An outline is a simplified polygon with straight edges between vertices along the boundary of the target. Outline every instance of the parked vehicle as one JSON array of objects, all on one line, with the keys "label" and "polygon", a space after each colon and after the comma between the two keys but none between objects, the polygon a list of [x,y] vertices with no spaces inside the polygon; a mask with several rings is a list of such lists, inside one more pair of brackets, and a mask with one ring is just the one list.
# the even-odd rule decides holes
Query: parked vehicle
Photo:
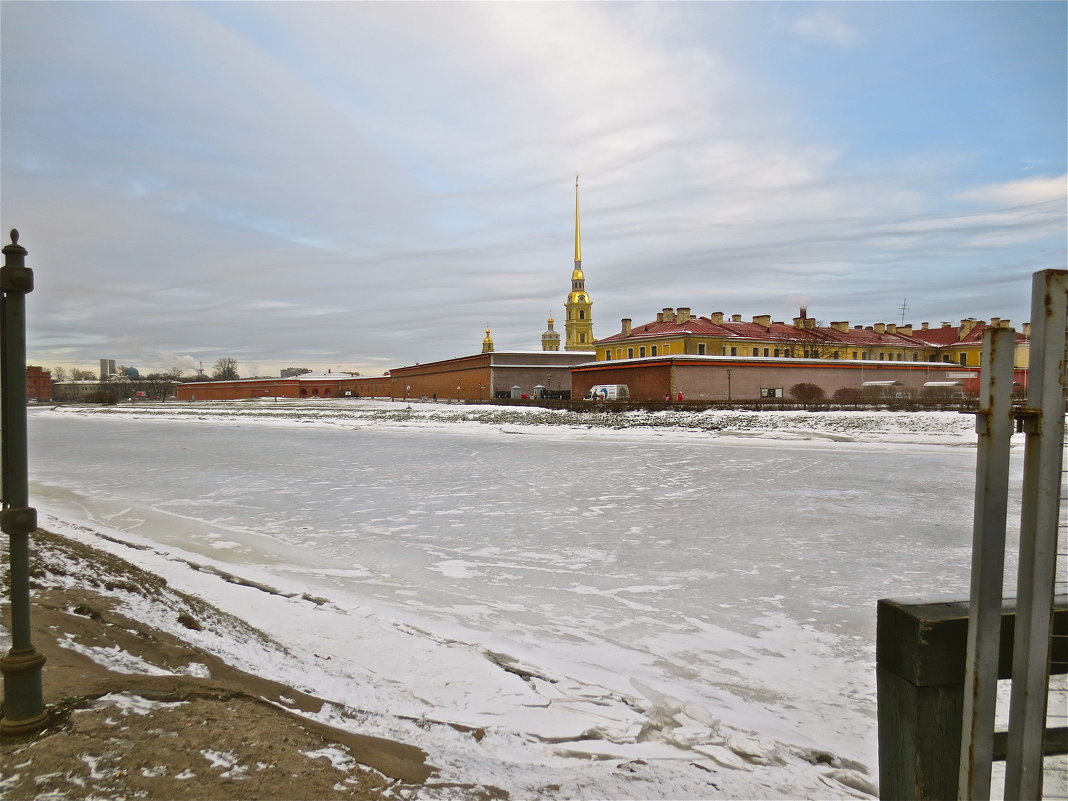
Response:
[{"label": "parked vehicle", "polygon": [[594,385],[583,399],[591,401],[628,401],[630,398],[628,385],[612,384],[614,385]]}]

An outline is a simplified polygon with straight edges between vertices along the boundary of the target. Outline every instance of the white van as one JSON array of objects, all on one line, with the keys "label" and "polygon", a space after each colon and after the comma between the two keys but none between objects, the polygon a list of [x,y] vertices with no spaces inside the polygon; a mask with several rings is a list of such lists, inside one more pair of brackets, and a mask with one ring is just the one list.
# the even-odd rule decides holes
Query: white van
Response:
[{"label": "white van", "polygon": [[590,390],[583,400],[596,401],[627,401],[630,399],[628,385],[595,385]]}]

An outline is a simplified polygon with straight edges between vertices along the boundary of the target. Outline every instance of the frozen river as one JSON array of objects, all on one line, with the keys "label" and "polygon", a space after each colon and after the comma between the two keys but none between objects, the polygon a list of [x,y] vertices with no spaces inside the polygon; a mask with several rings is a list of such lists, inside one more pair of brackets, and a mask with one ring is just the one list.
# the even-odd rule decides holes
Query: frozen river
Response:
[{"label": "frozen river", "polygon": [[[778,794],[774,769],[784,752],[826,751],[857,771],[875,773],[874,623],[877,598],[968,593],[975,450],[970,446],[850,441],[848,437],[753,438],[700,431],[594,430],[576,426],[468,425],[408,426],[338,418],[327,425],[259,420],[148,418],[37,411],[30,415],[32,502],[53,518],[143,542],[183,563],[209,564],[281,589],[327,599],[319,617],[295,609],[291,625],[264,599],[188,585],[256,626],[268,622],[282,643],[338,659],[330,675],[342,684],[375,676],[382,686],[347,699],[365,709],[500,729],[563,759],[681,759],[749,773],[767,766],[769,797]],[[682,775],[678,793],[696,788]],[[602,782],[600,796],[620,792]]]}]

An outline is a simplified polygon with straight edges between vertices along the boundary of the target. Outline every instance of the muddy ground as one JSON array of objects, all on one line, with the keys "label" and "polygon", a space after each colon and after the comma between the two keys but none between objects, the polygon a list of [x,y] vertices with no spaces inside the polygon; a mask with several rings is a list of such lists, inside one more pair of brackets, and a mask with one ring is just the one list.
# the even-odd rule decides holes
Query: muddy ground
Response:
[{"label": "muddy ground", "polygon": [[[495,799],[505,795],[494,788],[447,785],[435,782],[435,772],[420,749],[405,744],[333,729],[287,710],[319,711],[325,700],[235,669],[172,635],[146,626],[118,612],[114,586],[150,588],[160,580],[117,558],[41,530],[33,535],[32,627],[34,647],[48,659],[42,677],[49,724],[35,735],[5,736],[0,743],[0,795],[8,801],[20,799],[140,798],[145,799],[393,799],[418,796]],[[62,640],[88,647],[117,648],[175,675],[119,673],[70,648],[57,645]],[[56,586],[55,575],[70,575],[72,564],[86,570],[77,587]],[[181,670],[192,664],[205,667],[198,675],[180,675]],[[186,599],[203,614],[208,611],[199,599]],[[5,552],[4,599],[8,596]],[[9,611],[5,604],[4,625],[9,625]]]}]

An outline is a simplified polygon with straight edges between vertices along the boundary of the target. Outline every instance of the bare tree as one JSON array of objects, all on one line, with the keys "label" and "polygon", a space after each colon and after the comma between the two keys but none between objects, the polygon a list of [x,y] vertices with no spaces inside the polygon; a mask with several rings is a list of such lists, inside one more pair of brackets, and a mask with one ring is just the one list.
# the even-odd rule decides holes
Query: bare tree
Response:
[{"label": "bare tree", "polygon": [[97,375],[91,371],[77,368],[73,368],[71,371],[71,380],[78,381],[95,380],[97,379]]},{"label": "bare tree", "polygon": [[51,374],[53,381],[60,381],[60,382],[68,380],[68,373],[67,369],[61,366],[58,366],[51,369]]},{"label": "bare tree", "polygon": [[213,371],[213,378],[217,380],[234,380],[239,378],[236,359],[227,357],[229,358],[221,358],[216,361]]}]

